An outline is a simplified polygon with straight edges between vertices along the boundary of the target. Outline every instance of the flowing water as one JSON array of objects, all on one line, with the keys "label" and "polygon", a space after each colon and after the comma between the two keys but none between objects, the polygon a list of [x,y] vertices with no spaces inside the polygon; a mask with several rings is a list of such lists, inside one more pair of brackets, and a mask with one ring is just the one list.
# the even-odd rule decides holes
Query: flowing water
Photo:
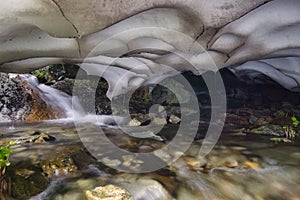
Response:
[{"label": "flowing water", "polygon": [[35,76],[28,74],[10,74],[10,78],[18,76],[23,80],[30,84],[30,85],[38,90],[40,98],[50,106],[54,108],[56,108],[63,112],[66,117],[68,118],[72,118],[74,114],[78,113],[79,114],[83,115],[84,112],[81,106],[78,101],[65,93],[51,87],[44,84],[40,84]]},{"label": "flowing water", "polygon": [[[146,138],[144,139],[131,137],[116,127],[104,124],[111,124],[112,118],[108,116],[85,115],[76,101],[69,96],[45,85],[40,84],[31,76],[23,76],[22,78],[40,90],[42,98],[47,102],[53,103],[67,114],[68,118],[59,120],[32,122],[19,122],[1,123],[0,145],[6,144],[10,139],[14,141],[13,152],[10,158],[11,164],[8,169],[3,183],[7,185],[7,189],[0,194],[0,199],[65,200],[79,200],[86,199],[85,192],[98,186],[104,186],[110,184],[118,185],[127,189],[134,198],[140,200],[167,200],[171,199],[184,200],[228,200],[273,200],[300,199],[300,155],[298,143],[275,143],[270,141],[268,137],[245,134],[239,129],[231,125],[226,125],[217,144],[211,152],[204,158],[199,158],[198,154],[203,140],[201,136],[191,144],[189,148],[178,160],[159,170],[147,173],[126,173],[108,167],[99,161],[88,151],[78,131],[87,135],[98,133],[99,129],[104,130],[105,136],[117,146],[131,152],[147,153],[163,147],[176,135],[179,125],[168,125],[163,128],[159,135],[164,141]],[[111,164],[126,167],[133,170],[138,169],[140,165],[127,156],[120,159],[111,159]],[[81,116],[79,125],[75,126],[72,120],[74,112]],[[161,151],[162,157],[172,157],[173,155]],[[201,127],[207,127],[207,123],[201,122],[199,131],[201,132]],[[98,142],[93,144],[102,144],[101,137]]]},{"label": "flowing water", "polygon": [[[95,159],[86,151],[77,134],[76,127],[70,122],[53,122],[15,123],[12,131],[11,123],[1,124],[1,142],[12,140],[17,141],[13,148],[14,152],[11,156],[11,165],[8,173],[12,181],[12,190],[11,194],[16,199],[71,199],[85,199],[85,191],[94,187],[106,185],[112,183],[127,188],[136,199],[177,199],[181,200],[194,199],[300,199],[300,157],[299,146],[288,144],[275,144],[263,137],[233,134],[233,130],[224,131],[218,143],[212,151],[204,158],[199,159],[197,156],[202,140],[195,141],[184,155],[175,162],[164,168],[155,172],[139,174],[124,173],[107,167]],[[119,146],[125,149],[141,152],[162,147],[165,143],[146,139],[137,140],[123,134],[117,129],[105,127],[106,135]],[[88,134],[98,129],[98,125],[83,123],[80,128]],[[176,134],[177,126],[167,126],[160,134]],[[136,166],[127,160],[120,160],[118,164]]]}]

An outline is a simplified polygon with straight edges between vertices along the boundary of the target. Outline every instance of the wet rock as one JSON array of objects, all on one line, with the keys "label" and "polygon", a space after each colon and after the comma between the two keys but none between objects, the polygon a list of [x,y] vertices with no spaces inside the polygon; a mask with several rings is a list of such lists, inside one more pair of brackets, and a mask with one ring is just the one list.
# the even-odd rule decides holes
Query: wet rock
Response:
[{"label": "wet rock", "polygon": [[171,200],[173,199],[166,189],[157,181],[147,176],[139,176],[133,175],[125,174],[118,177],[116,177],[115,182],[117,183],[127,190],[131,195],[134,200]]},{"label": "wet rock", "polygon": [[94,188],[96,189],[86,191],[86,196],[88,200],[133,200],[133,199],[129,193],[124,189],[120,187],[113,185],[106,185],[108,186],[98,187]]},{"label": "wet rock", "polygon": [[55,88],[56,89],[64,92],[68,94],[68,95],[72,95],[73,91],[74,81],[70,79],[66,79],[64,80],[58,81],[54,83],[51,87]]},{"label": "wet rock", "polygon": [[205,197],[199,192],[192,191],[190,190],[185,189],[187,188],[181,187],[180,187],[178,191],[176,192],[177,194],[177,198],[175,199],[180,200],[186,200],[201,199],[205,199]]},{"label": "wet rock", "polygon": [[112,167],[116,167],[120,165],[121,163],[121,161],[116,159],[111,159],[107,157],[106,157],[102,159],[102,163],[103,162],[107,165]]},{"label": "wet rock", "polygon": [[44,174],[39,166],[34,165],[30,163],[24,162],[26,163],[19,163],[15,165],[10,166],[9,170],[7,174],[12,181],[11,184],[11,196],[15,199],[28,199],[44,191],[47,187],[49,183],[48,179]]},{"label": "wet rock", "polygon": [[29,82],[25,81],[20,78],[18,78],[22,87],[26,90],[26,95],[27,97],[26,101],[30,108],[29,114],[30,115],[26,116],[26,120],[32,121],[41,120],[47,120],[61,118],[66,117],[65,113],[60,109],[56,106],[49,104],[49,102],[45,102],[44,98],[43,97],[43,92],[34,85],[30,84]]},{"label": "wet rock", "polygon": [[[81,97],[79,99],[80,104],[82,105],[86,112],[89,112],[99,114],[104,114],[108,115],[112,113],[111,108],[111,104],[110,100],[106,97],[106,93],[108,89],[108,85],[106,81],[101,79],[102,80],[98,80],[99,77],[95,78],[95,77],[87,80],[75,79],[77,80],[71,79],[67,79],[59,82],[53,85],[54,88],[60,89],[65,92],[69,93],[73,92],[71,93],[75,96]],[[91,97],[95,96],[93,97],[95,97],[94,101],[91,101]],[[73,87],[77,88],[73,91]]]},{"label": "wet rock", "polygon": [[180,118],[173,114],[170,115],[172,116],[170,116],[168,121],[170,122],[168,123],[175,124],[179,124],[181,120]]},{"label": "wet rock", "polygon": [[278,125],[266,124],[268,125],[264,125],[257,128],[255,128],[249,131],[252,133],[253,133],[261,135],[279,136],[285,136],[285,132],[283,127],[279,125]]},{"label": "wet rock", "polygon": [[[196,145],[194,145],[190,147],[190,148],[186,153],[187,155],[181,158],[185,160],[185,161],[188,167],[194,170],[198,170],[204,173],[208,173],[215,168],[231,168],[242,169],[240,168],[247,169],[251,168],[259,161],[255,162],[256,161],[249,161],[249,157],[248,159],[241,151],[241,147],[237,148],[233,148],[224,146],[218,146],[213,149],[208,155],[202,158],[198,158],[194,156],[199,153],[199,148],[196,147]],[[246,163],[251,163],[248,165],[244,164]],[[251,165],[252,163],[253,162],[253,165]]]},{"label": "wet rock", "polygon": [[135,118],[131,120],[128,124],[128,126],[134,127],[139,126],[142,124],[140,121]]},{"label": "wet rock", "polygon": [[81,150],[74,152],[71,157],[77,167],[81,170],[85,169],[89,169],[91,165],[95,163],[95,159],[86,151],[84,150]]},{"label": "wet rock", "polygon": [[37,77],[40,83],[52,84],[64,79],[67,78],[75,79],[78,71],[79,70],[79,66],[74,65],[70,64],[53,64],[55,65],[51,65],[32,71],[31,74]]},{"label": "wet rock", "polygon": [[166,119],[164,118],[159,118],[157,117],[153,119],[153,123],[159,125],[166,125],[167,123]]},{"label": "wet rock", "polygon": [[199,159],[192,157],[184,157],[184,159],[189,167],[194,170],[203,170],[203,166],[208,162],[204,159],[206,158]]},{"label": "wet rock", "polygon": [[259,164],[255,162],[251,161],[246,161],[243,163],[253,169],[257,169],[261,168]]},{"label": "wet rock", "polygon": [[230,168],[234,168],[238,166],[240,164],[236,161],[226,161],[224,164],[225,167]]},{"label": "wet rock", "polygon": [[28,95],[26,95],[26,92],[22,86],[19,80],[11,78],[6,74],[4,73],[0,73],[0,121],[22,120],[23,120],[27,117],[30,107],[27,102]]},{"label": "wet rock", "polygon": [[54,177],[70,175],[74,174],[78,169],[73,160],[71,157],[66,157],[60,158],[62,157],[56,157],[58,158],[53,158],[55,159],[41,161],[40,165],[41,165],[42,168],[44,173],[49,177]]},{"label": "wet rock", "polygon": [[55,139],[54,137],[49,135],[42,132],[36,131],[34,131],[34,132],[27,136],[22,136],[18,138],[14,141],[14,144],[18,144],[31,143],[42,143],[54,141]]}]

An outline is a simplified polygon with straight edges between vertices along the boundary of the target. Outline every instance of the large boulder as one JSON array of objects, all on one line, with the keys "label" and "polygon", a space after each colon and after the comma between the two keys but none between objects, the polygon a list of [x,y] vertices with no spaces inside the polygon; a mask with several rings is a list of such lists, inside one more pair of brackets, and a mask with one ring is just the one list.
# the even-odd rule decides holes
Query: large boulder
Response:
[{"label": "large boulder", "polygon": [[9,77],[9,75],[4,73],[0,73],[0,122],[11,121],[28,120],[30,121],[55,119],[59,118],[66,117],[66,113],[55,104],[52,102],[48,102],[43,93],[36,85],[33,85],[28,82],[24,80],[19,76],[15,76]]},{"label": "large boulder", "polygon": [[0,121],[22,120],[24,120],[29,113],[30,107],[27,100],[28,94],[27,96],[24,88],[23,88],[18,80],[9,78],[8,74],[2,73],[0,73]]}]

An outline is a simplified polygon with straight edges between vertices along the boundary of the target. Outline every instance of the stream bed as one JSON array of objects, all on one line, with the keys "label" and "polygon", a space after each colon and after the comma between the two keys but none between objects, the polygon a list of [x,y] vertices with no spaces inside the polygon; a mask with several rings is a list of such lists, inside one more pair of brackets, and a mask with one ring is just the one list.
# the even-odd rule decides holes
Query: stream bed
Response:
[{"label": "stream bed", "polygon": [[[143,173],[126,173],[110,168],[98,161],[88,152],[77,134],[77,130],[71,121],[57,121],[1,123],[0,141],[1,145],[13,140],[15,144],[11,147],[14,151],[10,158],[11,163],[5,176],[6,190],[2,191],[0,199],[65,200],[81,200],[86,199],[86,191],[101,186],[112,184],[127,189],[134,199],[153,200],[175,199],[182,200],[195,199],[233,200],[237,199],[250,200],[261,200],[265,199],[272,200],[300,199],[300,158],[299,143],[273,143],[268,137],[241,133],[239,129],[233,127],[225,126],[220,139],[211,152],[205,158],[199,158],[198,154],[203,140],[201,137],[193,142],[187,151],[175,162],[162,169],[153,172]],[[146,153],[162,147],[169,141],[161,141],[150,139],[136,139],[126,135],[116,128],[108,126],[103,128],[107,137],[120,147],[132,152]],[[176,125],[168,125],[159,133],[166,138],[175,134],[177,129]],[[129,157],[122,160],[112,160],[116,165],[125,166],[131,168],[138,167],[137,163],[131,162]],[[97,130],[98,126],[90,123],[84,123],[79,128],[88,134]]]}]

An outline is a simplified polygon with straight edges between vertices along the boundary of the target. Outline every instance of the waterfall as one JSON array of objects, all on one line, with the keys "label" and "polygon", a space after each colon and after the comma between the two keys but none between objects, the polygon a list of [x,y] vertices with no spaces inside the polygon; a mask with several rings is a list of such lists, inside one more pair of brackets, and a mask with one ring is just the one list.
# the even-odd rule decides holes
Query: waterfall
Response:
[{"label": "waterfall", "polygon": [[[69,118],[73,118],[74,113],[75,114],[84,115],[84,112],[82,107],[75,97],[70,96],[67,94],[44,84],[40,84],[35,76],[28,74],[9,74],[10,78],[15,78],[18,76],[23,80],[29,84],[34,88],[37,89],[39,97],[51,108],[52,108],[56,109],[60,111],[64,117]],[[56,116],[57,119],[60,116]]]},{"label": "waterfall", "polygon": [[27,83],[38,92],[38,97],[44,101],[51,109],[58,110],[64,114],[62,118],[61,115],[55,116],[55,119],[64,120],[76,120],[80,119],[80,122],[85,123],[92,123],[100,125],[121,124],[123,123],[124,119],[121,117],[116,116],[100,115],[87,114],[84,110],[75,96],[71,96],[63,92],[44,84],[40,84],[35,76],[28,74],[9,74],[9,78],[15,78],[18,76]]}]

